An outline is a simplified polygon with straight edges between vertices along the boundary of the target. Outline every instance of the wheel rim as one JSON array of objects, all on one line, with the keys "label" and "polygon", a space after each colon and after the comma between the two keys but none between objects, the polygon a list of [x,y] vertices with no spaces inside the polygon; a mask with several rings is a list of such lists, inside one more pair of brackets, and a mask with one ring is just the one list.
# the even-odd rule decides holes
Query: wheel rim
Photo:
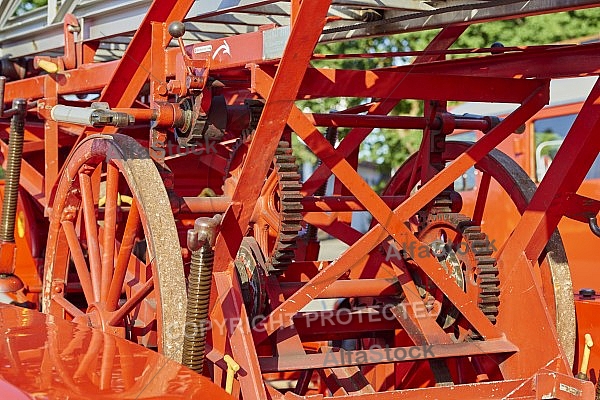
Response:
[{"label": "wheel rim", "polygon": [[72,319],[133,340],[150,347],[157,347],[160,352],[180,362],[186,306],[184,273],[177,233],[166,191],[156,167],[145,149],[132,138],[122,135],[107,136],[95,135],[86,139],[72,152],[58,185],[53,203],[45,265],[45,275],[43,295],[43,311],[63,318]]},{"label": "wheel rim", "polygon": [[[562,240],[557,228],[554,232],[540,257],[540,271],[544,297],[551,311],[551,315],[555,322],[559,340],[572,367],[574,360],[576,332],[575,310],[570,272]],[[494,149],[475,165],[476,169],[484,174],[488,174],[508,195],[519,215],[524,212],[537,187],[523,169],[512,159],[501,151]],[[419,159],[413,154],[402,166],[392,178],[382,194],[386,195],[403,194],[410,192],[411,188],[407,187],[410,180],[412,171]],[[453,160],[466,151],[474,143],[448,141],[442,157],[443,161],[448,162]],[[417,166],[417,172],[421,167]]]}]

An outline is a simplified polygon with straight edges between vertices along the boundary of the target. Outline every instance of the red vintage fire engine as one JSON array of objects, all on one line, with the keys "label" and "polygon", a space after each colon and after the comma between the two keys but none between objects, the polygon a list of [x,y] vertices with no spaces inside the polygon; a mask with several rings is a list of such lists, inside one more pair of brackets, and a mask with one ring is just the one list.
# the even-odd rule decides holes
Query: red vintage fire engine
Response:
[{"label": "red vintage fire engine", "polygon": [[[42,10],[15,14],[20,0],[0,4],[0,131],[5,179],[0,227],[0,288],[11,300],[26,305],[38,305],[50,316],[69,320],[142,344],[205,375],[235,397],[247,399],[350,397],[354,399],[387,398],[595,398],[599,358],[592,347],[599,328],[592,250],[599,242],[597,189],[587,189],[586,176],[595,173],[600,123],[599,43],[451,50],[452,44],[471,24],[600,6],[595,1],[446,0],[152,1],[52,1]],[[400,166],[382,193],[375,192],[357,171],[359,147],[376,128],[420,129],[423,138],[418,153]],[[315,55],[316,44],[440,28],[424,51]],[[584,76],[592,77],[591,87],[578,104],[567,105],[574,117],[563,135],[536,143],[535,124],[556,109],[553,81]],[[365,70],[334,67],[339,60],[415,56],[410,64]],[[314,173],[302,182],[290,142],[294,136],[303,141],[320,162]],[[511,103],[514,107],[504,115],[449,112],[448,102]],[[300,109],[298,100],[361,98],[360,105],[336,112]],[[321,231],[349,245],[348,249],[330,260],[319,257]],[[396,104],[405,99],[424,101],[423,115],[390,115]],[[351,227],[352,215],[367,211],[374,221],[366,234]],[[314,306],[323,299],[344,299],[335,310]],[[476,132],[471,142],[453,140],[452,135]],[[334,193],[323,192],[326,181],[335,176]],[[352,128],[340,141],[335,131],[340,127]]]}]

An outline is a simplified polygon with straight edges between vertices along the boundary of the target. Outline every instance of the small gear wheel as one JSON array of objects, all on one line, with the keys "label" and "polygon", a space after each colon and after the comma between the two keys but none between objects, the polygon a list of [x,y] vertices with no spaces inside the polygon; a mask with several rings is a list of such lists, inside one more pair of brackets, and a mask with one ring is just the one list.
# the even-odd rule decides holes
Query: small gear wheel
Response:
[{"label": "small gear wheel", "polygon": [[[454,279],[459,287],[472,298],[490,321],[495,324],[498,313],[499,297],[499,282],[496,261],[492,256],[493,246],[484,232],[467,217],[461,214],[449,212],[429,213],[422,223],[417,235],[420,241],[427,245],[430,249],[417,249],[417,251],[430,251],[449,275]],[[421,296],[427,303],[432,303],[435,299],[439,304],[437,322],[445,329],[449,328],[456,324],[460,314],[456,308],[421,270],[415,267],[412,271],[413,278]]]}]

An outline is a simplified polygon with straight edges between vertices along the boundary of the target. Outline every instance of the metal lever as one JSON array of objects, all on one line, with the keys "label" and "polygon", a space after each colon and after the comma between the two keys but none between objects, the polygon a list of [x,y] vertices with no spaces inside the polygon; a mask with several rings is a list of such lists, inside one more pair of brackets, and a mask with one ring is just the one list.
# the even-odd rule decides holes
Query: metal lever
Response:
[{"label": "metal lever", "polygon": [[225,390],[228,394],[232,394],[233,390],[233,384],[235,375],[240,369],[240,365],[236,362],[229,355],[225,355],[223,359],[227,366],[227,372]]},{"label": "metal lever", "polygon": [[594,217],[590,217],[589,221],[589,225],[592,232],[593,233],[598,237],[600,237],[600,228],[597,221],[597,219],[594,215]]},{"label": "metal lever", "polygon": [[584,349],[580,369],[576,376],[579,379],[588,380],[588,374],[587,376],[589,360],[591,352],[591,348],[593,347],[593,341],[591,335],[588,333],[584,335]]}]

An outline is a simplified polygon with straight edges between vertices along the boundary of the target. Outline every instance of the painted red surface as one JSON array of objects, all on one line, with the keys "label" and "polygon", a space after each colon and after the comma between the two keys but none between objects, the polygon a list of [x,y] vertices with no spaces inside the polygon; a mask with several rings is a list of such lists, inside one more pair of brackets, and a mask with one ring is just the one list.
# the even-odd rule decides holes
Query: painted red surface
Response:
[{"label": "painted red surface", "polygon": [[131,342],[106,333],[24,308],[0,304],[0,398],[14,400],[34,398],[39,399],[188,399],[195,398],[218,399],[230,399],[229,395],[206,378],[171,360]]}]

